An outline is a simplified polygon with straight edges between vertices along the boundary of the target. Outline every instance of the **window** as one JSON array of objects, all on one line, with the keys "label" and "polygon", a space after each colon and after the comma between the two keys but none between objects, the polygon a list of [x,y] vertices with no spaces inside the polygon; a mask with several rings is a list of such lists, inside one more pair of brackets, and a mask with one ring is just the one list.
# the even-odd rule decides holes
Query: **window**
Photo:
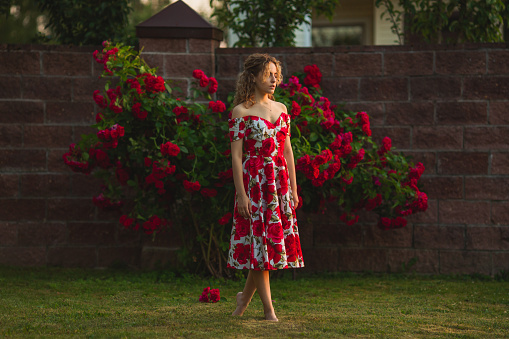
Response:
[{"label": "window", "polygon": [[354,25],[323,26],[313,27],[312,30],[312,41],[313,47],[337,46],[340,45],[362,45],[365,41],[365,30],[364,25],[360,24]]}]

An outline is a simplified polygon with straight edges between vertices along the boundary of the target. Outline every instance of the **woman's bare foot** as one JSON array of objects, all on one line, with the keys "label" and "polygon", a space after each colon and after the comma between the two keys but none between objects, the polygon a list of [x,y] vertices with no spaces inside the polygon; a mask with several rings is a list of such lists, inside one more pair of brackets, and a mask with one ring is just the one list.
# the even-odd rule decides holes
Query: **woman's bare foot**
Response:
[{"label": "woman's bare foot", "polygon": [[248,305],[248,302],[245,301],[243,297],[243,292],[238,292],[236,296],[237,307],[236,308],[232,315],[237,316],[242,316]]},{"label": "woman's bare foot", "polygon": [[270,313],[265,314],[265,320],[269,321],[273,321],[277,322],[278,320],[278,319],[275,314],[274,312]]}]

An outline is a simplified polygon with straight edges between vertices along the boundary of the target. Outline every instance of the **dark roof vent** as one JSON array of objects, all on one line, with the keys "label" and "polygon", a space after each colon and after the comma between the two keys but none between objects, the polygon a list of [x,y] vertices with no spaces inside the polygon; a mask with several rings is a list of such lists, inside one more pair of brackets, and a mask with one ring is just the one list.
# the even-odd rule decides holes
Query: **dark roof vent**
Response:
[{"label": "dark roof vent", "polygon": [[211,39],[221,41],[223,38],[223,32],[219,29],[213,26],[204,19],[183,1],[179,0],[163,9],[158,13],[136,26],[136,31],[138,38],[184,38]]}]

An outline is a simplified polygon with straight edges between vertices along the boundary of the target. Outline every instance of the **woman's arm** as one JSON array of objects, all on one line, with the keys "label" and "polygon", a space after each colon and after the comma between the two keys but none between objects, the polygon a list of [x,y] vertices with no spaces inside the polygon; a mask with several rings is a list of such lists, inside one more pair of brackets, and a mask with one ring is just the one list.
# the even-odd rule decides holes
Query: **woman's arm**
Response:
[{"label": "woman's arm", "polygon": [[287,136],[285,142],[285,148],[283,154],[286,160],[289,173],[291,187],[294,205],[295,207],[299,205],[299,200],[297,190],[296,174],[295,165],[292,146],[291,145],[290,138],[291,137]]}]

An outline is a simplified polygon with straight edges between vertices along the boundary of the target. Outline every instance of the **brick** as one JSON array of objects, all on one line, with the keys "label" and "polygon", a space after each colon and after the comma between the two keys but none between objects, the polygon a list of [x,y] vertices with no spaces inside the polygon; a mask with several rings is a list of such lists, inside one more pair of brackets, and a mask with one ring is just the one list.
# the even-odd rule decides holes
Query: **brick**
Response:
[{"label": "brick", "polygon": [[312,223],[317,226],[313,228],[313,237],[315,246],[328,245],[349,246],[360,246],[362,243],[362,229],[359,225],[352,226],[348,226],[342,223],[330,224],[318,224]]},{"label": "brick", "polygon": [[491,220],[492,224],[497,225],[509,225],[509,201],[496,202],[492,201],[491,204]]},{"label": "brick", "polygon": [[0,99],[9,98],[21,98],[21,77],[15,76],[0,76]]},{"label": "brick", "polygon": [[95,124],[95,118],[94,105],[91,103],[82,103],[60,102],[48,102],[46,105],[46,123],[69,124]]},{"label": "brick", "polygon": [[157,71],[157,74],[162,76],[164,73],[164,58],[162,54],[142,53],[142,59],[147,63],[149,67],[153,68],[157,68],[156,73]]},{"label": "brick", "polygon": [[47,223],[36,222],[32,223],[20,223],[18,226],[18,230],[19,246],[52,246],[64,244],[66,242],[67,228],[64,223]]},{"label": "brick", "polygon": [[46,168],[46,150],[40,150],[7,149],[0,149],[0,168],[2,172],[11,171],[26,171],[33,172],[44,171]]},{"label": "brick", "polygon": [[505,252],[497,253],[496,252],[492,254],[493,266],[493,273],[494,275],[501,272],[501,271],[505,271],[507,273],[509,270],[509,252]]},{"label": "brick", "polygon": [[4,248],[0,248],[0,265],[15,266],[43,266],[47,263],[45,262],[46,252],[46,248],[42,247],[8,247]]},{"label": "brick", "polygon": [[0,234],[3,234],[0,238],[0,246],[13,246],[18,245],[18,224],[14,223],[0,222]]},{"label": "brick", "polygon": [[405,78],[361,78],[360,83],[360,100],[365,101],[408,101],[408,80]]},{"label": "brick", "polygon": [[99,131],[98,130],[96,127],[88,126],[74,126],[74,137],[73,142],[79,142],[82,138],[83,135],[88,135],[95,134]]},{"label": "brick", "polygon": [[328,98],[334,104],[336,104],[345,101],[357,101],[359,94],[359,79],[329,78],[322,78],[321,85],[323,89],[323,95]]},{"label": "brick", "polygon": [[506,227],[467,227],[467,231],[466,235],[467,239],[467,249],[480,250],[509,250],[509,227],[505,226]]},{"label": "brick", "polygon": [[8,221],[15,220],[19,221],[24,220],[40,220],[45,218],[46,212],[46,202],[42,199],[2,199],[0,202],[0,220],[4,220]]},{"label": "brick", "polygon": [[382,54],[376,53],[339,53],[335,55],[335,59],[334,76],[339,77],[348,77],[371,76],[382,75]]},{"label": "brick", "polygon": [[481,252],[459,251],[440,251],[440,273],[445,274],[474,274],[474,273],[487,275],[491,274],[491,258],[489,253]]},{"label": "brick", "polygon": [[165,38],[161,39],[153,38],[140,38],[139,41],[140,50],[142,47],[144,52],[153,52],[176,53],[186,53],[187,49],[187,39],[173,39]]},{"label": "brick", "polygon": [[115,232],[116,224],[106,223],[92,223],[90,222],[82,223],[68,222],[68,244],[85,245],[96,245],[100,246],[109,245],[114,245],[115,241]]},{"label": "brick", "polygon": [[20,193],[22,197],[38,197],[61,196],[66,196],[70,194],[70,174],[25,174],[21,176]]},{"label": "brick", "polygon": [[384,125],[385,115],[385,108],[383,103],[369,103],[359,102],[361,103],[355,102],[353,103],[348,101],[345,105],[340,107],[342,109],[347,111],[358,112],[364,112],[368,113],[370,120],[370,124],[373,126],[379,126]]},{"label": "brick", "polygon": [[407,157],[409,161],[415,164],[419,163],[419,162],[423,164],[425,168],[425,174],[432,175],[437,173],[436,165],[437,161],[437,154],[433,152],[405,151],[402,153]]},{"label": "brick", "polygon": [[100,186],[105,182],[101,179],[95,177],[91,175],[85,175],[78,173],[73,173],[71,177],[71,192],[73,196],[78,197],[90,197],[98,195],[100,192]]},{"label": "brick", "polygon": [[110,247],[106,248],[98,248],[98,257],[97,266],[100,267],[113,267],[111,268],[119,267],[123,268],[127,267],[136,268],[140,267],[141,257],[141,247]]},{"label": "brick", "polygon": [[93,220],[94,214],[94,206],[92,202],[92,198],[87,199],[77,198],[47,198],[48,210],[48,214],[47,219],[53,221],[59,220],[88,221]]},{"label": "brick", "polygon": [[415,248],[430,249],[465,249],[465,226],[448,226],[426,225],[414,225],[414,244]]},{"label": "brick", "polygon": [[309,220],[305,220],[299,212],[297,212],[297,221],[301,246],[303,248],[312,248],[314,245],[314,223]]},{"label": "brick", "polygon": [[0,147],[19,147],[22,145],[23,133],[23,129],[21,125],[7,124],[9,125],[0,125]]},{"label": "brick", "polygon": [[470,51],[438,51],[436,54],[436,61],[435,70],[437,74],[486,74],[486,52]]},{"label": "brick", "polygon": [[51,100],[71,101],[71,79],[62,77],[47,77],[43,76],[37,77],[29,76],[31,77],[23,77],[22,88],[23,86],[23,98],[26,99]]},{"label": "brick", "polygon": [[413,138],[412,145],[414,149],[442,150],[453,149],[463,149],[463,128],[454,126],[446,126],[424,127],[416,126],[413,130]]},{"label": "brick", "polygon": [[450,77],[438,77],[410,78],[410,96],[412,101],[417,100],[429,100],[460,99],[461,95],[461,79]]},{"label": "brick", "polygon": [[488,51],[488,73],[491,74],[500,75],[505,74],[509,74],[509,66],[507,62],[509,59],[509,51],[505,50],[501,51]]},{"label": "brick", "polygon": [[439,204],[439,217],[440,223],[453,224],[490,224],[490,205],[488,202],[456,200],[441,200]]},{"label": "brick", "polygon": [[172,248],[176,249],[181,247],[183,245],[177,229],[173,227],[163,229],[156,234],[155,239],[152,235],[148,235],[143,233],[141,237],[142,243],[143,246],[162,247]]},{"label": "brick", "polygon": [[[217,75],[218,77],[231,78],[237,79],[237,78],[243,67],[241,66],[240,61],[240,55],[216,55]],[[283,70],[284,73],[287,70]]]},{"label": "brick", "polygon": [[43,73],[47,75],[55,75],[78,76],[92,76],[92,63],[93,61],[92,54],[88,53],[64,53],[54,52],[46,53],[48,52],[42,54],[43,69]]},{"label": "brick", "polygon": [[97,260],[97,250],[94,248],[84,247],[86,248],[66,247],[54,247],[48,249],[47,258],[47,264],[50,266],[56,266],[69,267],[92,268],[96,266]]},{"label": "brick", "polygon": [[236,80],[231,79],[219,78],[221,79],[217,79],[219,84],[217,93],[216,94],[217,99],[222,101],[225,103],[229,102],[228,101],[228,96],[229,94],[235,92]]},{"label": "brick", "polygon": [[0,174],[0,197],[18,197],[19,191],[19,175],[17,174]]},{"label": "brick", "polygon": [[368,225],[361,227],[364,234],[364,247],[390,247],[394,248],[403,247],[412,247],[412,238],[413,230],[412,225],[408,225],[404,228],[393,230],[389,230],[385,231],[380,229],[375,225]]},{"label": "brick", "polygon": [[418,259],[414,264],[406,269],[411,272],[430,274],[437,274],[439,271],[439,256],[438,251],[407,249],[390,249],[387,253],[387,264],[389,272],[402,272],[403,264],[408,265],[413,258]]},{"label": "brick", "polygon": [[44,123],[44,108],[43,103],[39,102],[15,101],[0,101],[0,123],[6,123],[11,124],[20,123],[24,124],[29,123]]},{"label": "brick", "polygon": [[65,164],[62,157],[64,153],[68,152],[69,148],[62,149],[58,148],[60,149],[50,149],[48,152],[48,171],[53,172],[59,172],[70,173],[71,171],[69,167],[65,165]]},{"label": "brick", "polygon": [[214,70],[214,59],[212,55],[164,55],[165,61],[164,60],[165,67],[164,71],[165,77],[192,77],[192,72],[196,69],[201,69],[208,77],[213,76]]},{"label": "brick", "polygon": [[464,78],[463,93],[463,97],[471,99],[493,100],[506,100],[509,96],[509,77],[482,77],[474,77]]},{"label": "brick", "polygon": [[509,153],[505,152],[492,152],[491,155],[491,172],[490,174],[498,175],[503,174],[509,174]]},{"label": "brick", "polygon": [[190,38],[189,40],[188,38],[189,53],[209,53],[214,54],[216,48],[219,48],[219,43],[217,40],[209,39],[196,39]]},{"label": "brick", "polygon": [[448,102],[444,103],[437,103],[436,109],[437,123],[443,125],[452,125],[475,124],[486,124],[488,115],[487,110],[487,104],[484,102]]},{"label": "brick", "polygon": [[428,207],[426,211],[417,213],[408,217],[407,219],[409,223],[434,223],[438,222],[438,200],[434,199],[428,199]]},{"label": "brick", "polygon": [[0,60],[3,60],[0,64],[0,74],[16,74],[31,75],[40,74],[40,56],[39,52],[19,51],[2,51],[0,54]]},{"label": "brick", "polygon": [[26,125],[24,128],[24,146],[27,147],[64,147],[69,145],[72,141],[72,126],[62,126],[34,125]]},{"label": "brick", "polygon": [[142,233],[138,230],[138,231],[131,229],[126,229],[122,226],[118,226],[117,237],[117,245],[122,246],[140,246]]},{"label": "brick", "polygon": [[170,267],[174,267],[178,265],[178,257],[177,250],[173,249],[143,247],[141,254],[141,269],[160,269]]},{"label": "brick", "polygon": [[493,125],[509,125],[509,101],[504,101],[500,102],[489,102],[489,123]]},{"label": "brick", "polygon": [[393,148],[402,149],[407,149],[411,148],[410,145],[410,127],[371,127],[373,140],[380,146],[384,137],[387,136],[391,139]]},{"label": "brick", "polygon": [[476,199],[499,200],[505,200],[509,199],[509,178],[505,177],[488,178],[486,177],[465,177],[465,199]]},{"label": "brick", "polygon": [[323,77],[328,77],[333,75],[333,55],[328,53],[324,54],[320,53],[311,53],[309,54],[294,54],[290,56],[285,56],[286,63],[286,68],[283,68],[283,73],[287,81],[290,76],[294,73],[299,72],[304,72],[305,66],[314,64],[318,66]]},{"label": "brick", "polygon": [[[338,270],[343,271],[353,271],[357,272],[361,271],[384,272],[387,270],[387,260],[386,262],[387,251],[380,249],[364,249],[342,248],[339,251],[339,255]],[[328,257],[322,257],[321,260],[325,261],[330,260]]]},{"label": "brick", "polygon": [[93,103],[93,93],[95,90],[99,90],[103,91],[105,87],[106,83],[106,78],[101,78],[101,79],[94,77],[89,78],[73,78],[72,85],[72,94],[73,92],[72,101],[75,102],[86,102]]},{"label": "brick", "polygon": [[[106,221],[117,224],[120,218],[123,213],[120,209],[112,209],[114,210],[98,208],[97,211],[96,220]],[[97,195],[96,193],[94,196]]]},{"label": "brick", "polygon": [[406,76],[425,75],[429,75],[433,74],[433,52],[405,52],[401,53],[384,53],[384,75],[401,75]]},{"label": "brick", "polygon": [[441,199],[459,199],[463,198],[463,177],[427,177],[421,177],[420,181],[423,185],[422,191],[427,192],[428,198]]},{"label": "brick", "polygon": [[489,154],[482,152],[439,152],[437,162],[439,174],[458,174],[462,175],[481,174],[488,174]]},{"label": "brick", "polygon": [[507,146],[509,145],[509,127],[465,127],[464,136],[464,147],[467,149],[478,149],[501,150],[507,150]]},{"label": "brick", "polygon": [[434,124],[434,107],[433,103],[425,102],[408,103],[403,102],[399,103],[386,103],[386,121],[387,125],[430,125]]}]

